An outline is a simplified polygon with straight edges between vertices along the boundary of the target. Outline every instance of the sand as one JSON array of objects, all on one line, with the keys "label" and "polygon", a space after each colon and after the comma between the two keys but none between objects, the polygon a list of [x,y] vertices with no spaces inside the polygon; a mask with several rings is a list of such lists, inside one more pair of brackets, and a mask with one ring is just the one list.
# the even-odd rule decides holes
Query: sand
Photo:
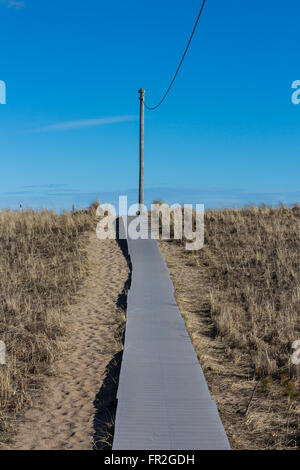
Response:
[{"label": "sand", "polygon": [[92,233],[89,248],[89,254],[92,265],[92,272],[80,293],[80,297],[75,304],[71,306],[71,314],[68,321],[70,332],[68,339],[68,346],[61,359],[54,365],[58,373],[55,377],[47,378],[46,391],[23,416],[12,448],[33,450],[48,449],[86,449],[101,448],[101,440],[106,431],[104,423],[107,419],[107,411],[112,404],[108,402],[112,395],[107,386],[110,382],[116,383],[115,377],[107,377],[108,371],[117,374],[120,357],[120,341],[115,340],[120,316],[120,302],[122,302],[122,291],[129,276],[128,263],[117,242],[113,240],[100,241]]}]

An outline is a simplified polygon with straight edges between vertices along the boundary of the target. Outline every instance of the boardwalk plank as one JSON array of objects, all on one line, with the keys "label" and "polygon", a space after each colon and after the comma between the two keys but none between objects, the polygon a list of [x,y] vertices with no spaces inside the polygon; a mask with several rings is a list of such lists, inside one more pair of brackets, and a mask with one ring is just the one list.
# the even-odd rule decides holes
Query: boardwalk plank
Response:
[{"label": "boardwalk plank", "polygon": [[[132,265],[132,281],[127,300],[127,318],[124,349],[117,396],[118,401],[113,446],[113,450],[125,450],[142,449],[147,450],[230,449],[229,443],[215,404],[210,395],[205,378],[174,297],[174,289],[166,266],[155,240],[128,239],[128,249]],[[147,230],[146,218],[142,220],[144,235]]]}]

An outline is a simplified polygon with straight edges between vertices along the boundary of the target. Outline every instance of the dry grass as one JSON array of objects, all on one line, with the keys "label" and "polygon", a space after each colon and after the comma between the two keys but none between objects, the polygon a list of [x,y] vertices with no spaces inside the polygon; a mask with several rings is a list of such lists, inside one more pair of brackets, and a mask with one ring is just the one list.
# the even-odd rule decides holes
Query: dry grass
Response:
[{"label": "dry grass", "polygon": [[68,306],[74,298],[78,289],[88,272],[88,261],[86,247],[86,235],[94,226],[96,203],[87,211],[65,213],[61,215],[48,211],[0,212],[0,339],[6,343],[7,351],[6,365],[0,365],[0,441],[4,441],[12,430],[11,424],[17,413],[31,405],[33,396],[42,388],[45,375],[50,375],[56,372],[51,366],[62,350],[63,338],[66,333],[66,325],[64,319]]},{"label": "dry grass", "polygon": [[288,208],[253,207],[248,209],[234,210],[210,211],[205,214],[205,244],[202,250],[195,252],[186,252],[181,241],[161,242],[162,251],[169,266],[176,290],[179,306],[182,311],[202,365],[207,371],[208,381],[223,416],[224,425],[232,439],[234,448],[289,448],[299,445],[299,425],[300,421],[299,396],[299,369],[291,363],[291,343],[300,338],[300,207]]},{"label": "dry grass", "polygon": [[276,209],[254,207],[249,209],[230,211],[219,211],[208,212],[205,219],[205,248],[197,253],[196,262],[206,266],[214,285],[210,293],[210,311],[219,334],[225,338],[228,345],[233,349],[249,352],[254,371],[258,377],[287,375],[292,376],[296,372],[290,362],[292,342],[300,336],[300,207],[289,209],[284,207]]}]

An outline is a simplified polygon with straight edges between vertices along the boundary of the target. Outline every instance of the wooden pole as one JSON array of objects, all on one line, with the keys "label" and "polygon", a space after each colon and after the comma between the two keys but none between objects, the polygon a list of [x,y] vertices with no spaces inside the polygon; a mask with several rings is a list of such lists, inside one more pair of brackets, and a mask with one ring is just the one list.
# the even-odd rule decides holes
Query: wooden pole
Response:
[{"label": "wooden pole", "polygon": [[142,210],[142,206],[144,202],[144,96],[145,92],[144,88],[139,90],[140,98],[140,131],[139,154],[139,212],[140,214]]}]

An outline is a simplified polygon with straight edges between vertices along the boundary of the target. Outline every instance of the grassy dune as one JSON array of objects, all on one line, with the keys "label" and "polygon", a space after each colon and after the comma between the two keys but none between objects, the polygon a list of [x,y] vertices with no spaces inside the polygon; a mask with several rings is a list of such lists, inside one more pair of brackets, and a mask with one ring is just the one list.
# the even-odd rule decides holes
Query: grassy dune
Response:
[{"label": "grassy dune", "polygon": [[[177,301],[214,397],[233,448],[271,449],[298,448],[300,441],[300,426],[299,369],[291,363],[291,343],[300,338],[300,207],[271,209],[266,206],[237,210],[209,211],[205,214],[205,245],[201,251],[189,252],[184,249],[185,240],[160,241],[161,249],[168,265],[175,288]],[[0,337],[7,345],[7,365],[0,365],[0,442],[4,442],[11,434],[15,416],[31,404],[34,397],[43,387],[45,377],[56,373],[53,363],[62,352],[67,331],[66,320],[68,305],[74,301],[79,287],[88,274],[87,237],[95,224],[95,204],[89,210],[59,215],[48,211],[0,212]]]},{"label": "grassy dune", "polygon": [[286,375],[291,376],[296,372],[290,361],[292,342],[300,337],[300,206],[292,209],[282,208],[277,209],[261,208],[253,208],[249,210],[209,212],[206,216],[205,248],[196,255],[195,262],[206,266],[209,276],[213,281],[214,286],[210,294],[210,311],[218,332],[233,350],[249,351],[254,372],[257,377]]},{"label": "grassy dune", "polygon": [[4,441],[11,429],[12,418],[21,410],[31,404],[33,396],[42,388],[44,376],[54,374],[51,365],[60,353],[66,329],[64,318],[68,305],[74,298],[78,289],[88,272],[88,262],[86,248],[86,233],[92,229],[96,209],[92,205],[89,211],[81,211],[74,214],[68,213],[61,215],[48,211],[0,212],[0,339],[6,343],[7,351],[7,364],[0,366],[0,441]]},{"label": "grassy dune", "polygon": [[[224,424],[228,431],[236,448],[281,448],[299,446],[300,405],[299,368],[291,363],[292,343],[300,337],[300,206],[292,208],[282,207],[278,208],[258,207],[236,210],[208,211],[205,215],[205,244],[203,250],[191,252],[185,251],[183,242],[177,240],[161,242],[162,251],[169,266],[175,287],[178,302],[198,354],[223,415]],[[231,388],[226,403],[223,398]],[[242,384],[240,377],[246,379]]]}]

